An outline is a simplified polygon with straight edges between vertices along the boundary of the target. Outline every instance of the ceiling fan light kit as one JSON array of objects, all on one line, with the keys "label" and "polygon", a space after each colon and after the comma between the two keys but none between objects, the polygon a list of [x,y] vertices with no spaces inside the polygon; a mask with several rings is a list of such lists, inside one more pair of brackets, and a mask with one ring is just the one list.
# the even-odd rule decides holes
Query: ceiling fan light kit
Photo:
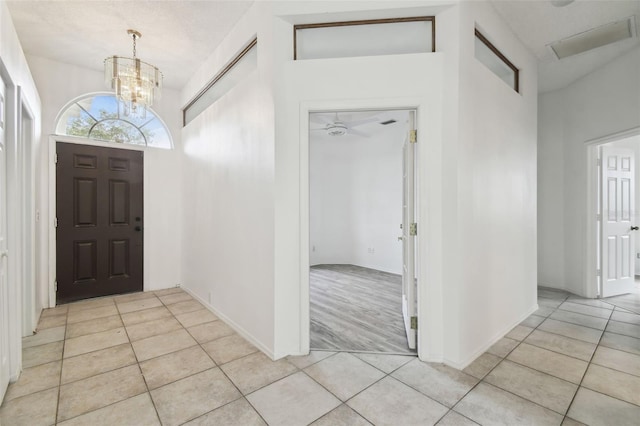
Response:
[{"label": "ceiling fan light kit", "polygon": [[336,122],[327,124],[326,129],[326,133],[331,136],[342,136],[346,134],[347,134],[348,128],[343,122],[337,121]]}]

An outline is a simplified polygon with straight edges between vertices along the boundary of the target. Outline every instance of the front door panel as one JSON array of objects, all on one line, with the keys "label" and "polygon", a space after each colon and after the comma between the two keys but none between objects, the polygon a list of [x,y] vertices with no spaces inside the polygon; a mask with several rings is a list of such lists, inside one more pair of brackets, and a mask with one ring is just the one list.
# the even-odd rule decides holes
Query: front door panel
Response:
[{"label": "front door panel", "polygon": [[57,143],[57,262],[58,302],[66,302],[93,297],[139,291],[143,289],[143,235],[142,231],[143,201],[143,152],[138,151],[64,143]]}]

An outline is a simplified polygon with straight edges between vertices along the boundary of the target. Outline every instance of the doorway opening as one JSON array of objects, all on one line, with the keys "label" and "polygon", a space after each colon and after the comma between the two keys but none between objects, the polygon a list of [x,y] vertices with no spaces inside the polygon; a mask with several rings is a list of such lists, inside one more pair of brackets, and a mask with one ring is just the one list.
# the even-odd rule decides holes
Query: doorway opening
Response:
[{"label": "doorway opening", "polygon": [[416,234],[415,109],[395,109],[391,110],[350,110],[309,112],[309,255],[310,349],[317,350],[410,354],[416,354]]},{"label": "doorway opening", "polygon": [[640,135],[633,135],[610,142],[597,145],[598,162],[596,198],[598,202],[596,245],[599,265],[598,296],[613,304],[636,311],[640,311],[640,287],[637,280],[640,275],[640,168]]}]

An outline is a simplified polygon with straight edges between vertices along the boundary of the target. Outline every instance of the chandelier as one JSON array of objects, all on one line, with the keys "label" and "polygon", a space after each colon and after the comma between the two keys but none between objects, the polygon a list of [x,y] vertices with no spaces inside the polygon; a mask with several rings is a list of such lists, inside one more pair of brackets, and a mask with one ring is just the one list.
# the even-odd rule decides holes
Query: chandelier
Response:
[{"label": "chandelier", "polygon": [[146,118],[146,110],[153,105],[155,99],[160,98],[163,76],[157,67],[142,61],[136,57],[136,40],[142,37],[141,33],[130,28],[127,32],[133,39],[133,58],[112,56],[105,59],[104,63],[105,69],[105,81],[114,91],[122,106],[124,115]]}]

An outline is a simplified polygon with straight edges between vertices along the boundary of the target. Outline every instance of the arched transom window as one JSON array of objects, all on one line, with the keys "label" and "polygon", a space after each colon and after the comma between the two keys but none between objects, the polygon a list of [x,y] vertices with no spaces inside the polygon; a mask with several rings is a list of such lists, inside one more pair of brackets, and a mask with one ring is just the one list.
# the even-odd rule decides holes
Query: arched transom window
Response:
[{"label": "arched transom window", "polygon": [[96,140],[169,149],[173,148],[170,134],[162,120],[151,110],[147,110],[145,117],[125,116],[116,97],[111,94],[92,94],[82,97],[68,104],[59,115],[55,132],[60,135],[78,136]]}]

